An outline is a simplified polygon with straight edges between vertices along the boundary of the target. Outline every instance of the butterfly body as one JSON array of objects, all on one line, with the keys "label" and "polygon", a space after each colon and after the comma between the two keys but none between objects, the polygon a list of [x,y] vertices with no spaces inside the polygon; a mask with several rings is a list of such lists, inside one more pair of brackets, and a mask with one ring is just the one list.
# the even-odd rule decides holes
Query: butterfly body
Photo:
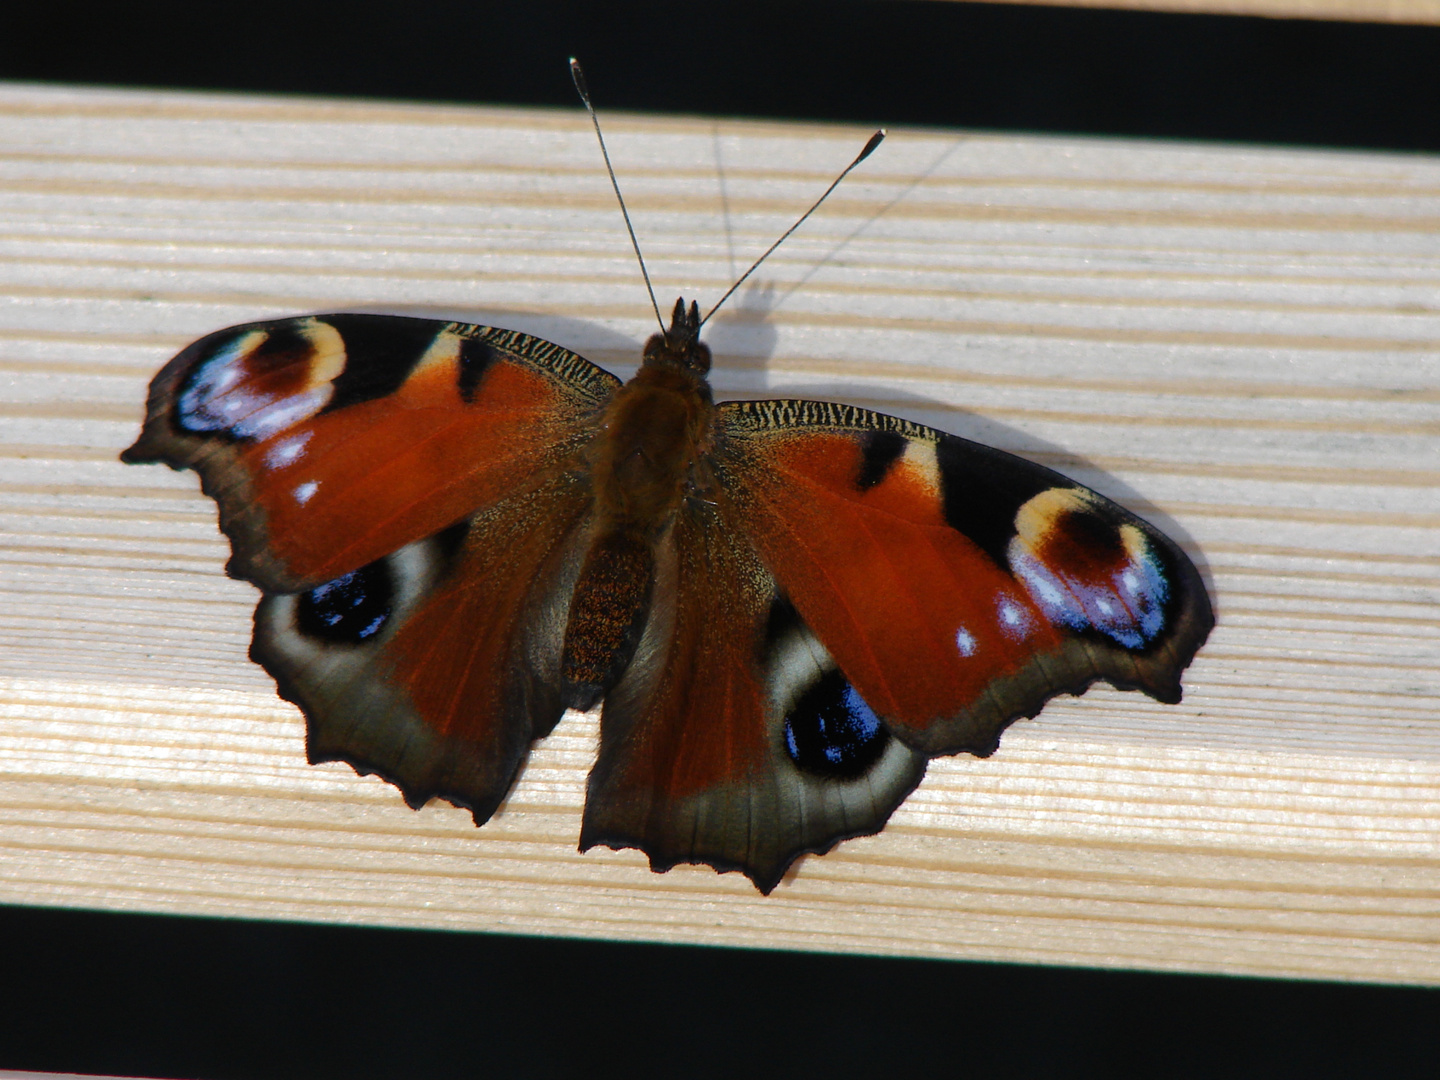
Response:
[{"label": "butterfly body", "polygon": [[688,313],[678,301],[670,334],[653,336],[644,351],[642,368],[607,403],[585,463],[593,489],[595,537],[585,557],[572,598],[562,660],[562,677],[570,691],[567,703],[584,711],[593,707],[631,662],[649,607],[655,567],[655,548],[688,501],[713,495],[715,488],[707,460],[715,440],[714,404],[706,376],[710,363],[709,349],[698,341],[699,315],[693,304]]},{"label": "butterfly body", "polygon": [[626,384],[557,345],[509,330],[381,316],[325,315],[232,327],[190,345],[153,380],[144,432],[123,459],[197,469],[235,550],[228,571],[260,587],[252,654],[305,713],[310,760],[341,760],[394,781],[414,807],[438,796],[468,807],[482,824],[504,799],[534,740],[548,734],[567,709],[603,705],[599,751],[589,779],[580,846],[640,847],[658,871],[684,861],[743,871],[767,893],[799,854],[880,829],[937,754],[990,754],[1007,724],[1099,679],[1178,702],[1181,675],[1214,622],[1205,588],[1191,562],[1169,538],[1101,496],[1033,463],[894,417],[818,401],[713,402],[698,311],[678,303],[669,329],[648,342],[640,371]]}]

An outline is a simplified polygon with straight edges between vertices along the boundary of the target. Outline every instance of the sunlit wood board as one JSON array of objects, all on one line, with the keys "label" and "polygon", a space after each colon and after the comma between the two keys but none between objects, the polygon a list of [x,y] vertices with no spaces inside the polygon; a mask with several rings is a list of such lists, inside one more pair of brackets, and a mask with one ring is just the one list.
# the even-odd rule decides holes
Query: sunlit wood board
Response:
[{"label": "sunlit wood board", "polygon": [[[1440,983],[1440,161],[1426,157],[898,130],[710,326],[721,396],[822,396],[890,411],[1051,464],[1140,512],[1179,539],[1211,582],[1220,621],[1173,708],[1101,687],[1014,726],[992,759],[942,758],[883,833],[802,861],[768,899],[741,877],[693,867],[652,875],[639,853],[574,850],[597,719],[573,714],[541,744],[498,818],[480,830],[448,803],[409,811],[393,788],[341,765],[306,766],[301,718],[246,655],[255,590],[223,576],[227,547],[193,475],[122,465],[152,373],[188,340],[230,323],[302,312],[352,310],[454,317],[540,333],[626,375],[654,322],[584,113],[396,106],[4,86],[0,99],[0,902],[1012,961]],[[866,130],[611,115],[611,149],[662,299],[714,299],[857,151]]]}]

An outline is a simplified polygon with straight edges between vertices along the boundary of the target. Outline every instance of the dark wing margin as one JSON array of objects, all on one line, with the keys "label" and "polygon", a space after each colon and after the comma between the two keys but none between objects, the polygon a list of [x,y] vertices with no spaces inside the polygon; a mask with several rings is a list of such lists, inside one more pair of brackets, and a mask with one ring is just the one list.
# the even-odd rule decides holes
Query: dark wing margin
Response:
[{"label": "dark wing margin", "polygon": [[925,754],[991,753],[1009,722],[1035,714],[1055,694],[1078,693],[1100,679],[1171,704],[1180,700],[1180,676],[1215,623],[1208,595],[1194,564],[1170,538],[1112,501],[1048,469],[1010,454],[899,419],[848,406],[802,401],[725,402],[715,470],[739,526],[755,545],[761,560],[853,684],[901,740]]}]

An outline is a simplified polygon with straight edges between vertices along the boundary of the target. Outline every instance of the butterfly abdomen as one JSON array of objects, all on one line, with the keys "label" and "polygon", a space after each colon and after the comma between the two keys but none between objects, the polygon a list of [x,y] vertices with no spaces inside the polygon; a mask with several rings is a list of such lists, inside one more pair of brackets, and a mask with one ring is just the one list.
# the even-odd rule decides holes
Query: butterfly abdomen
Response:
[{"label": "butterfly abdomen", "polygon": [[570,704],[578,708],[591,708],[620,677],[634,655],[648,616],[654,577],[655,551],[695,484],[694,470],[712,441],[713,407],[704,376],[669,363],[648,363],[612,398],[591,451],[596,531],[573,591],[562,657],[562,675]]},{"label": "butterfly abdomen", "polygon": [[572,596],[561,661],[561,676],[567,688],[567,702],[573,707],[588,711],[618,679],[631,660],[644,629],[654,577],[654,553],[648,538],[628,529],[602,536],[590,547]]}]

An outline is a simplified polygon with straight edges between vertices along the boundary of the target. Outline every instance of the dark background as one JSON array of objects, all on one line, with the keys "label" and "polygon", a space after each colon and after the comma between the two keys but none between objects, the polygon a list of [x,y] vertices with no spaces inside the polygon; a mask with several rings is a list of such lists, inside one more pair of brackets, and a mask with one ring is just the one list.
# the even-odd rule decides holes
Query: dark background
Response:
[{"label": "dark background", "polygon": [[[1440,1067],[1440,993],[1414,989],[668,947],[0,908],[0,1067],[206,1078],[586,1077],[607,1073],[684,1077],[958,1075],[1037,1077],[1434,1077]],[[1429,151],[1440,150],[1440,29],[966,4],[842,0],[529,2],[137,0],[102,4],[13,0],[0,15],[0,77],[11,79],[576,107],[563,62],[579,54],[601,108]]]},{"label": "dark background", "polygon": [[5,78],[575,107],[563,61],[580,56],[600,107],[714,114],[959,126],[1403,149],[1440,150],[1440,28],[1215,17],[962,3],[840,0],[644,0],[487,2],[479,0],[130,0],[102,4],[72,0],[12,0],[0,15],[0,75]]},{"label": "dark background", "polygon": [[696,948],[0,908],[0,1065],[250,1080],[397,1080],[661,1077],[670,1080],[867,1077],[876,1080],[947,1080],[954,1077],[1270,1080],[1434,1080],[1440,1014],[1435,993],[1412,989]]}]

